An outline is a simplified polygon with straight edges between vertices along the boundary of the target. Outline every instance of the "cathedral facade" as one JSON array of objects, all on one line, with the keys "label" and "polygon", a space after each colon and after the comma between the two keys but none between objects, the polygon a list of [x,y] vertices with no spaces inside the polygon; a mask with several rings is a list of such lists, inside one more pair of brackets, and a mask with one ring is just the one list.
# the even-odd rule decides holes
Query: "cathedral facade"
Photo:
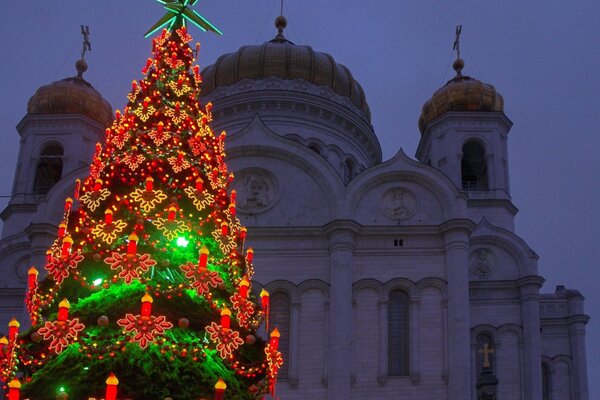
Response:
[{"label": "cathedral facade", "polygon": [[[248,228],[257,268],[253,290],[267,289],[271,296],[272,323],[281,331],[280,347],[285,357],[276,392],[284,400],[415,399],[588,400],[585,340],[585,326],[589,317],[583,312],[583,297],[578,291],[559,286],[551,294],[540,291],[544,281],[537,268],[538,257],[514,231],[515,206],[511,203],[507,141],[512,122],[503,112],[503,99],[493,86],[465,75],[460,58],[453,64],[457,75],[426,101],[418,123],[421,139],[414,160],[400,150],[393,158],[382,162],[381,148],[372,126],[366,95],[347,67],[337,63],[331,55],[289,42],[284,35],[285,19],[277,19],[278,36],[265,44],[241,47],[237,52],[224,55],[202,72],[204,99],[213,103],[214,131],[226,130],[229,169],[234,171],[238,216]],[[0,322],[4,327],[14,315],[26,321],[23,303],[28,267],[43,265],[47,249],[54,239],[64,200],[71,193],[75,179],[86,175],[96,142],[101,141],[113,109],[82,76],[84,68],[79,65],[79,75],[40,88],[29,101],[25,117],[17,127],[21,140],[11,200],[1,215],[4,222],[0,250]]]}]

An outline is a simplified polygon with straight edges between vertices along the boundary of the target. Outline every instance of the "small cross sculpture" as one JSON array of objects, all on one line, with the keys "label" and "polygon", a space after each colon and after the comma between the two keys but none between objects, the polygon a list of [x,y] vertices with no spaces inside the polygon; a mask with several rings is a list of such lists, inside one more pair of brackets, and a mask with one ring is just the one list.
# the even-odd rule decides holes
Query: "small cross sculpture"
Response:
[{"label": "small cross sculpture", "polygon": [[478,353],[483,355],[483,368],[491,368],[490,359],[490,355],[494,353],[494,349],[490,347],[488,343],[487,342],[483,344],[483,348],[478,350]]},{"label": "small cross sculpture", "polygon": [[460,37],[462,29],[462,25],[457,25],[455,32],[455,40],[453,44],[453,50],[456,50],[457,54],[457,59],[460,59]]},{"label": "small cross sculpture", "polygon": [[83,36],[83,43],[82,47],[81,58],[84,59],[85,54],[87,51],[91,51],[91,44],[89,40],[89,36],[90,32],[89,30],[89,26],[87,26],[81,25],[81,32]]}]

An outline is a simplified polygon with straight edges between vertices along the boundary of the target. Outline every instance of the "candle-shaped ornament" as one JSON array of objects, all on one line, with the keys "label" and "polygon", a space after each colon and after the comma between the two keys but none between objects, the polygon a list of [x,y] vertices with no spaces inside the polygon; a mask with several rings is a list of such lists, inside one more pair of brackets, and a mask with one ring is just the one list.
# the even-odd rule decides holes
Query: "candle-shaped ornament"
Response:
[{"label": "candle-shaped ornament", "polygon": [[132,255],[136,255],[137,253],[137,245],[139,240],[138,236],[134,233],[132,233],[128,238],[129,242],[128,240],[127,254]]},{"label": "candle-shaped ornament", "polygon": [[232,314],[228,307],[224,307],[221,312],[221,325],[223,329],[228,329],[230,328],[231,320],[231,316]]},{"label": "candle-shaped ornament", "polygon": [[107,379],[106,380],[106,385],[105,400],[116,400],[117,398],[117,389],[119,382],[116,376],[111,372]]},{"label": "candle-shaped ornament", "polygon": [[235,203],[236,201],[237,196],[237,192],[234,188],[232,191],[231,189],[230,198],[231,202]]},{"label": "candle-shaped ornament", "polygon": [[275,327],[271,333],[270,336],[270,346],[275,350],[277,350],[279,345],[280,335],[280,334],[277,328]]},{"label": "candle-shaped ornament", "polygon": [[141,311],[141,315],[144,317],[150,317],[152,312],[152,308],[153,298],[147,293],[142,297],[141,302],[142,302]]},{"label": "candle-shaped ornament", "polygon": [[240,283],[239,292],[240,296],[245,299],[246,298],[247,298],[250,285],[250,283],[246,277],[244,277]]},{"label": "candle-shaped ornament", "polygon": [[46,262],[49,263],[51,262],[52,258],[52,250],[47,250],[46,255]]},{"label": "candle-shaped ornament", "polygon": [[228,209],[231,215],[234,216],[236,215],[236,209],[234,201],[233,203],[232,201],[229,205]]},{"label": "candle-shaped ornament", "polygon": [[207,265],[208,258],[209,252],[208,247],[204,246],[200,249],[199,264],[199,270],[201,270],[206,269]]},{"label": "candle-shaped ornament", "polygon": [[69,314],[70,304],[69,302],[65,297],[59,304],[58,314],[57,319],[62,322],[67,321]]},{"label": "candle-shaped ornament", "polygon": [[8,338],[10,342],[15,341],[19,331],[20,325],[20,324],[14,317],[9,323],[8,325],[9,329],[9,336]]},{"label": "candle-shaped ornament", "polygon": [[168,210],[168,221],[174,221],[176,216],[177,208],[173,206],[170,206]]},{"label": "candle-shaped ornament", "polygon": [[19,400],[20,398],[20,393],[21,385],[20,381],[16,378],[13,378],[8,384],[9,391],[8,396],[8,400]]},{"label": "candle-shaped ornament", "polygon": [[226,383],[224,382],[222,378],[219,378],[219,379],[215,385],[215,400],[223,400],[224,398],[224,394],[227,387]]},{"label": "candle-shaped ornament", "polygon": [[0,355],[3,356],[7,350],[8,343],[9,343],[7,338],[5,337],[7,336],[2,336],[2,338],[0,338]]},{"label": "candle-shaped ornament", "polygon": [[268,332],[269,328],[269,324],[270,304],[270,299],[269,292],[267,291],[263,288],[260,293],[261,302],[262,310],[264,314],[265,318],[265,328]]},{"label": "candle-shaped ornament", "polygon": [[105,212],[105,225],[108,226],[112,225],[113,221],[113,211],[109,209],[108,208]]},{"label": "candle-shaped ornament", "polygon": [[252,263],[254,254],[254,251],[252,247],[249,247],[247,251],[246,258],[248,263]]},{"label": "candle-shaped ornament", "polygon": [[75,199],[79,200],[79,194],[81,185],[81,181],[80,179],[76,179],[75,183],[74,194]]},{"label": "candle-shaped ornament", "polygon": [[227,222],[225,221],[224,220],[221,224],[221,234],[224,236],[228,235],[229,230],[229,226]]},{"label": "candle-shaped ornament", "polygon": [[66,236],[63,240],[62,242],[61,255],[64,257],[68,256],[71,252],[72,244],[73,244],[73,240],[70,236]]},{"label": "candle-shaped ornament", "polygon": [[150,176],[146,178],[145,185],[145,190],[149,192],[152,191],[153,191],[154,179]]},{"label": "candle-shaped ornament", "polygon": [[60,223],[59,225],[58,234],[58,238],[62,238],[65,236],[67,225],[64,223]]},{"label": "candle-shaped ornament", "polygon": [[196,179],[195,183],[195,187],[196,191],[201,192],[203,189],[203,181],[200,177]]},{"label": "candle-shaped ornament", "polygon": [[240,230],[240,239],[243,241],[245,241],[247,233],[247,229],[246,227],[242,227]]},{"label": "candle-shaped ornament", "polygon": [[71,209],[73,204],[73,200],[71,198],[67,197],[65,201],[64,210],[66,213],[70,212]]},{"label": "candle-shaped ornament", "polygon": [[102,180],[98,179],[96,179],[94,185],[93,190],[95,191],[99,191],[102,187]]},{"label": "candle-shaped ornament", "polygon": [[37,283],[38,273],[37,269],[33,266],[28,270],[28,287],[30,290],[35,287],[37,287]]}]

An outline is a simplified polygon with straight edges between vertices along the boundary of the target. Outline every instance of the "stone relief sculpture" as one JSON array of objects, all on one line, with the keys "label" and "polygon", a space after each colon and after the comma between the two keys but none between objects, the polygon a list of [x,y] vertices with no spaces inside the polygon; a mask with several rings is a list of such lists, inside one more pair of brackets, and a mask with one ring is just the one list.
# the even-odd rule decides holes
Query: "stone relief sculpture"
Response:
[{"label": "stone relief sculpture", "polygon": [[240,171],[236,176],[233,186],[237,193],[237,198],[236,205],[238,210],[245,214],[257,214],[265,211],[275,204],[278,198],[279,190],[277,179],[273,174],[268,171],[260,169],[251,168]]},{"label": "stone relief sculpture", "polygon": [[406,219],[413,215],[417,208],[417,198],[409,189],[396,187],[388,190],[381,196],[380,207],[383,213],[389,218],[395,220],[399,220]]},{"label": "stone relief sculpture", "polygon": [[496,267],[495,256],[493,252],[489,249],[481,248],[471,253],[470,260],[470,268],[473,273],[480,276],[483,280],[495,272]]}]

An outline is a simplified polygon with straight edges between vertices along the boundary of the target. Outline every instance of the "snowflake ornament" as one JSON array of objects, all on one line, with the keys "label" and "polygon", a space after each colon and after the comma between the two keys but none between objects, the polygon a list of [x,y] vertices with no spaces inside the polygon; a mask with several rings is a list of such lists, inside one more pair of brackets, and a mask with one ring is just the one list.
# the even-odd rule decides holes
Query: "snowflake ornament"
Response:
[{"label": "snowflake ornament", "polygon": [[133,333],[132,340],[137,343],[143,350],[151,343],[155,341],[157,337],[164,334],[166,330],[172,329],[173,325],[171,322],[167,321],[165,316],[149,316],[135,315],[127,313],[124,318],[117,321],[118,325],[123,327],[125,333]]},{"label": "snowflake ornament", "polygon": [[103,201],[110,196],[110,192],[107,188],[103,188],[98,190],[90,191],[81,196],[80,200],[84,205],[88,207],[91,212],[95,211],[101,203]]},{"label": "snowflake ornament", "polygon": [[117,236],[122,232],[127,225],[128,224],[121,220],[113,220],[111,224],[102,223],[96,223],[94,227],[91,232],[95,237],[105,242],[110,245],[116,240]]},{"label": "snowflake ornament", "polygon": [[207,147],[203,140],[201,135],[195,135],[188,140],[188,143],[192,152],[194,156],[199,156],[207,151]]},{"label": "snowflake ornament", "polygon": [[78,333],[84,329],[85,325],[79,322],[78,317],[71,320],[49,322],[51,321],[46,321],[45,325],[36,332],[42,336],[43,340],[50,341],[49,349],[57,354],[61,353],[64,349],[77,340]]},{"label": "snowflake ornament", "polygon": [[143,274],[147,272],[151,267],[157,264],[157,262],[151,258],[149,254],[134,254],[113,252],[111,256],[106,258],[104,262],[110,265],[111,270],[120,270],[118,277],[124,280],[126,284],[130,284],[134,279],[139,280]]},{"label": "snowflake ornament", "polygon": [[48,262],[45,267],[51,277],[58,285],[62,284],[63,280],[68,277],[70,273],[69,271],[77,268],[77,266],[84,258],[82,254],[78,252],[72,252],[74,253],[59,256],[55,258],[56,257],[51,256]]},{"label": "snowflake ornament", "polygon": [[123,158],[122,161],[134,172],[145,159],[145,157],[137,152],[136,149],[132,149],[132,151],[127,153]]},{"label": "snowflake ornament", "polygon": [[216,348],[221,358],[228,359],[232,357],[232,352],[245,342],[244,341],[236,330],[225,328],[215,322],[213,322],[205,328],[211,340],[216,343]]},{"label": "snowflake ornament", "polygon": [[170,220],[162,218],[158,218],[151,223],[156,226],[163,234],[169,241],[174,239],[179,235],[185,232],[191,230],[184,221],[178,220]]},{"label": "snowflake ornament", "polygon": [[176,156],[173,156],[169,158],[168,157],[168,161],[172,167],[174,171],[174,172],[178,173],[190,167],[191,166],[190,164],[185,157],[185,153],[181,152]]},{"label": "snowflake ornament", "polygon": [[215,202],[215,197],[209,193],[202,191],[196,189],[190,186],[189,186],[183,190],[192,201],[194,206],[200,211]]},{"label": "snowflake ornament", "polygon": [[201,296],[209,292],[209,288],[211,287],[215,288],[224,282],[217,272],[208,270],[207,268],[201,268],[197,265],[190,262],[182,265],[179,267],[184,273],[186,278],[190,280],[192,287],[196,290],[197,294]]},{"label": "snowflake ornament", "polygon": [[212,235],[217,242],[223,254],[227,254],[236,247],[236,243],[234,239],[229,235],[223,235],[220,229],[212,231]]},{"label": "snowflake ornament", "polygon": [[255,312],[254,305],[251,301],[246,298],[242,297],[239,293],[235,292],[230,298],[232,303],[232,307],[236,312],[236,318],[240,326],[247,327],[250,320]]},{"label": "snowflake ornament", "polygon": [[162,129],[157,129],[155,130],[151,130],[148,134],[155,144],[157,146],[161,146],[163,142],[167,141],[171,136],[169,133]]},{"label": "snowflake ornament", "polygon": [[132,199],[136,202],[140,203],[140,207],[147,213],[156,207],[156,206],[167,198],[167,195],[160,190],[147,190],[139,188],[130,194]]}]

